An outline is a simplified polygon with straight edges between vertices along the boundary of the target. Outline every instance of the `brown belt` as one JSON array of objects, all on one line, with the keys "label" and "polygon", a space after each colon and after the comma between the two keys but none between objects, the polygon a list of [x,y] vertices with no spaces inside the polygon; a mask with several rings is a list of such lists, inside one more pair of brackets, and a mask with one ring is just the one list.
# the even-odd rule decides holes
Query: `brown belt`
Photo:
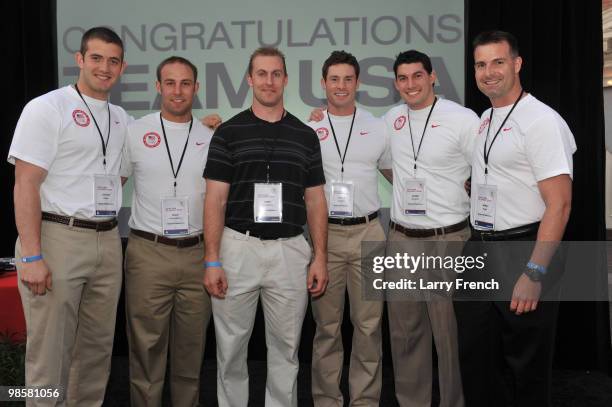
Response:
[{"label": "brown belt", "polygon": [[99,232],[104,231],[108,231],[113,229],[117,226],[118,222],[116,218],[110,219],[112,220],[98,222],[89,220],[85,220],[46,212],[42,212],[42,220],[68,225],[81,228],[91,229],[95,230]]},{"label": "brown belt", "polygon": [[444,227],[428,229],[412,229],[406,228],[392,221],[390,223],[390,228],[404,234],[409,237],[422,238],[446,234],[456,232],[461,230],[468,226],[468,221],[467,219],[463,221],[456,224]]},{"label": "brown belt", "polygon": [[166,245],[175,247],[180,248],[185,248],[194,246],[198,244],[203,241],[203,235],[201,234],[194,236],[182,238],[174,238],[174,239],[144,231],[135,229],[131,229],[131,233],[147,240],[152,241]]}]

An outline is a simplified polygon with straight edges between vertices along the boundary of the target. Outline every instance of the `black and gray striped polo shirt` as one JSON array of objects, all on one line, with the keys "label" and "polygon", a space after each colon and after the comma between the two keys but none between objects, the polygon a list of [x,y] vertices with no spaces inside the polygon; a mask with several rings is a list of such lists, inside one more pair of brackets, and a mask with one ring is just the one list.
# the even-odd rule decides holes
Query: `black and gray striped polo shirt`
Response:
[{"label": "black and gray striped polo shirt", "polygon": [[[303,226],[306,222],[306,211],[304,199],[304,189],[325,184],[319,141],[314,131],[288,112],[279,122],[271,123],[258,118],[249,109],[240,113],[221,125],[213,135],[203,176],[208,179],[230,183],[225,219],[226,226],[243,233],[249,232],[254,236],[270,239],[296,236],[303,232]],[[266,168],[268,160],[270,167],[270,182],[281,182],[283,186],[283,223],[254,223],[253,218],[254,183],[266,181]]]}]

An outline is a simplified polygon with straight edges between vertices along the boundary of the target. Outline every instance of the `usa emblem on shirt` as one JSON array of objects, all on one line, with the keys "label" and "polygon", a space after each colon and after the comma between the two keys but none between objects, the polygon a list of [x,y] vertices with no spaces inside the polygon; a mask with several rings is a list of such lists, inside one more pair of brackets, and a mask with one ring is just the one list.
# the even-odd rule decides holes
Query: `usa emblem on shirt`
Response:
[{"label": "usa emblem on shirt", "polygon": [[329,131],[327,128],[323,127],[316,129],[316,133],[320,141],[323,141],[327,139],[329,135]]},{"label": "usa emblem on shirt", "polygon": [[72,116],[74,121],[78,126],[83,127],[87,127],[90,123],[90,119],[86,112],[83,112],[85,111],[78,109],[76,109],[72,112]]},{"label": "usa emblem on shirt", "polygon": [[403,128],[406,122],[406,116],[402,115],[395,120],[394,125],[395,130],[399,130]]},{"label": "usa emblem on shirt", "polygon": [[479,128],[478,134],[481,134],[485,128],[489,123],[489,118],[485,118],[485,120],[483,120]]},{"label": "usa emblem on shirt", "polygon": [[153,148],[157,147],[160,143],[161,142],[161,138],[158,133],[152,132],[148,132],[150,133],[146,133],[143,137],[143,142],[146,147]]}]

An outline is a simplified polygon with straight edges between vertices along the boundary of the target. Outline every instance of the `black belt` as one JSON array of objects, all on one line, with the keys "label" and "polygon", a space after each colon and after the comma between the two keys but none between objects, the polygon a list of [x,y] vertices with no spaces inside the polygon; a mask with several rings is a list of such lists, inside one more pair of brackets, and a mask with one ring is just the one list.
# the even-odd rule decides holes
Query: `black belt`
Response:
[{"label": "black belt", "polygon": [[360,217],[342,218],[331,218],[333,217],[328,218],[328,223],[340,225],[356,225],[363,224],[375,219],[379,216],[379,212],[377,211],[368,215]]},{"label": "black belt", "polygon": [[116,218],[110,219],[112,220],[98,222],[89,220],[85,220],[46,212],[42,212],[42,220],[68,225],[81,228],[91,229],[95,230],[99,232],[104,231],[108,231],[113,229],[117,226],[118,222]]},{"label": "black belt", "polygon": [[239,233],[262,240],[273,240],[284,239],[288,239],[301,235],[302,233],[297,234],[292,236],[275,236],[263,235],[255,234],[248,230],[244,230],[244,231],[231,227],[227,227]]},{"label": "black belt", "polygon": [[536,235],[538,231],[540,222],[529,224],[501,231],[489,231],[479,230],[472,228],[471,233],[471,237],[473,240],[494,241],[510,240]]},{"label": "black belt", "polygon": [[198,244],[203,241],[203,233],[196,236],[187,237],[183,238],[170,238],[163,236],[140,230],[135,229],[131,229],[131,233],[147,240],[152,241],[166,245],[175,247],[180,248],[185,248],[194,246]]},{"label": "black belt", "polygon": [[404,234],[409,237],[422,238],[434,236],[447,234],[459,231],[465,228],[468,224],[468,220],[466,218],[465,220],[456,224],[444,227],[427,229],[412,229],[406,228],[392,221],[390,223],[390,228]]}]

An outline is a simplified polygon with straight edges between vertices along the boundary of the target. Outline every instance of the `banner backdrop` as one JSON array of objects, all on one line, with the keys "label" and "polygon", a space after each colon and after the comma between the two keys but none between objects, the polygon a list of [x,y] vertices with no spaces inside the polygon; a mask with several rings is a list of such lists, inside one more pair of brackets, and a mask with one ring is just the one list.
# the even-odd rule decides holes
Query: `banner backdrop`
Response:
[{"label": "banner backdrop", "polygon": [[[155,71],[158,63],[168,56],[177,55],[188,58],[198,67],[201,86],[194,107],[196,117],[217,111],[225,120],[250,105],[251,96],[245,75],[249,56],[256,48],[266,45],[277,47],[286,54],[289,83],[285,93],[286,109],[305,120],[312,107],[323,104],[324,93],[320,86],[321,66],[332,50],[343,49],[354,54],[360,62],[361,70],[358,103],[376,115],[381,115],[400,100],[393,86],[393,61],[399,52],[415,48],[430,55],[438,77],[435,93],[462,104],[464,92],[464,2],[440,0],[388,0],[382,1],[360,0],[259,0],[246,2],[242,0],[107,0],[103,1],[57,0],[57,24],[58,82],[60,86],[76,82],[78,72],[73,55],[79,48],[81,35],[88,27],[104,25],[115,29],[124,41],[128,66],[121,80],[111,93],[111,101],[122,106],[136,118],[159,108],[160,102],[155,90]],[[383,202],[388,204],[389,185],[384,185]],[[124,205],[129,203],[131,192],[124,193]]]}]

